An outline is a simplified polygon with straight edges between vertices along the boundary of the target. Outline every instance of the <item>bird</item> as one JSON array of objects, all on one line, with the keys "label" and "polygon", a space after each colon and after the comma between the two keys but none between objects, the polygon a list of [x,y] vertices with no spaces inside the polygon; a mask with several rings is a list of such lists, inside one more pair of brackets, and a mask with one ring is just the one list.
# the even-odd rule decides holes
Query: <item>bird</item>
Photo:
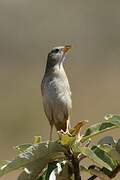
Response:
[{"label": "bird", "polygon": [[54,47],[48,54],[46,66],[45,71],[41,84],[41,89],[42,99],[43,103],[44,111],[48,120],[50,124],[50,140],[52,140],[53,127],[54,125],[57,131],[62,131],[66,133],[69,133],[70,121],[70,117],[72,106],[71,91],[68,79],[63,66],[67,54],[71,47],[70,45],[66,45],[64,46]]}]

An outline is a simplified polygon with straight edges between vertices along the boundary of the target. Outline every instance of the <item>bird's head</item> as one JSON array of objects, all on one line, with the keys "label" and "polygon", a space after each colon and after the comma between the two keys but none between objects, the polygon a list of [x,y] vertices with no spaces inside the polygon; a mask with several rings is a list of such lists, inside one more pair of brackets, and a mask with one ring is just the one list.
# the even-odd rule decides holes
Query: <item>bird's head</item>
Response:
[{"label": "bird's head", "polygon": [[69,45],[65,45],[67,46],[54,47],[48,55],[46,68],[46,72],[47,72],[51,69],[55,67],[57,65],[60,67],[64,61],[65,59],[65,57],[67,53],[71,48],[71,46]]}]

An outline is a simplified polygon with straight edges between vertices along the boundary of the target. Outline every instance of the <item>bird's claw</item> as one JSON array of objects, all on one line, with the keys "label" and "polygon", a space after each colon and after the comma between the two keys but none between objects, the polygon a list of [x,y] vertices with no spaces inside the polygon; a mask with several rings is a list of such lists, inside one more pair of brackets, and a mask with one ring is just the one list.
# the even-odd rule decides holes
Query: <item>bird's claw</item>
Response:
[{"label": "bird's claw", "polygon": [[71,136],[70,132],[68,131],[70,130],[63,131],[62,129],[59,131],[58,132],[62,134]]}]

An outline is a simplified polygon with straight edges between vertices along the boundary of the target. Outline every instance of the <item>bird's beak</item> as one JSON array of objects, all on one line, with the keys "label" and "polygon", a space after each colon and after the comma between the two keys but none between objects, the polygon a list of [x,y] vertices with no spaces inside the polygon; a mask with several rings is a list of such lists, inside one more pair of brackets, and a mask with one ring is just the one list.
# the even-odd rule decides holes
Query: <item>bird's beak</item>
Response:
[{"label": "bird's beak", "polygon": [[65,54],[67,52],[71,49],[71,46],[70,45],[66,45],[65,47],[64,45],[63,52]]}]

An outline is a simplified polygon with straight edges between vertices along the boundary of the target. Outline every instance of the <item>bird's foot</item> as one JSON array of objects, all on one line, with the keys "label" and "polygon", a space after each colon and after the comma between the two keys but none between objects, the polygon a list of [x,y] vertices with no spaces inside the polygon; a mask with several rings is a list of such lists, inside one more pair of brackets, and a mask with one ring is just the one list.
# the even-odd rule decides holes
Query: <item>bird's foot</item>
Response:
[{"label": "bird's foot", "polygon": [[65,135],[67,135],[71,136],[70,132],[68,131],[70,130],[63,131],[62,128],[59,132]]},{"label": "bird's foot", "polygon": [[70,135],[68,136],[72,136],[70,132],[68,131],[70,130],[66,130],[65,134]]}]

